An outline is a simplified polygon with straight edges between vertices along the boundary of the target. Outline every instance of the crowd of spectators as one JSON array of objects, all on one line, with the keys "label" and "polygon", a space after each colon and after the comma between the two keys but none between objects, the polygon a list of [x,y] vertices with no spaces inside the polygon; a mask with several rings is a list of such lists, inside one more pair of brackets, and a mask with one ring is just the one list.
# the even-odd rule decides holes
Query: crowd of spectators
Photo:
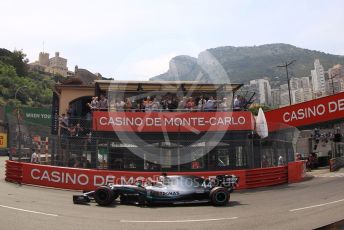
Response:
[{"label": "crowd of spectators", "polygon": [[109,101],[104,95],[100,95],[100,98],[96,97],[92,97],[92,101],[87,104],[91,110],[110,111],[132,111],[130,112],[142,111],[148,112],[157,111],[221,111],[242,110],[246,108],[247,102],[244,97],[238,95],[234,100],[233,106],[231,100],[229,100],[225,97],[220,99],[218,99],[213,96],[205,97],[201,96],[193,97],[180,97],[167,95],[165,96],[156,96],[154,97],[148,96],[143,99],[135,99],[135,97],[127,98],[122,98],[118,97],[113,99]]},{"label": "crowd of spectators", "polygon": [[59,119],[60,132],[62,136],[66,136],[77,137],[85,134],[85,128],[81,125],[79,121],[75,121],[71,119],[69,114],[67,112],[65,115],[65,113],[60,116]]}]

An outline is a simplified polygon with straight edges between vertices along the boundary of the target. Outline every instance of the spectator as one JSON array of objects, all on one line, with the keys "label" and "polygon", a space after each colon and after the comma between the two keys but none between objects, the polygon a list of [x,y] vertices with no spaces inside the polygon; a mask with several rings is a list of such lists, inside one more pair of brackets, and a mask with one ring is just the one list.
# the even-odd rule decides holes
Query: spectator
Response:
[{"label": "spectator", "polygon": [[204,96],[200,96],[200,100],[199,98],[197,107],[199,111],[203,111],[204,109],[204,107],[206,103],[206,100],[202,97]]},{"label": "spectator", "polygon": [[133,112],[137,111],[137,109],[139,105],[139,103],[133,99],[132,100],[131,104],[132,103],[131,109],[132,107],[131,111]]},{"label": "spectator", "polygon": [[73,108],[71,104],[69,104],[68,106],[68,110],[67,108],[66,115],[67,113],[69,117],[70,117],[74,116],[74,112]]},{"label": "spectator", "polygon": [[138,102],[137,105],[137,111],[142,112],[144,111],[145,107],[144,106],[144,102],[142,101],[140,102]]},{"label": "spectator", "polygon": [[109,111],[114,112],[116,111],[116,99],[114,98],[110,101],[109,106]]},{"label": "spectator", "polygon": [[159,111],[160,107],[160,104],[157,98],[154,98],[153,102],[151,104],[151,111]]},{"label": "spectator", "polygon": [[227,98],[223,98],[223,100],[219,105],[219,109],[222,111],[229,111],[229,107]]},{"label": "spectator", "polygon": [[61,122],[62,124],[63,125],[67,127],[69,126],[69,116],[66,114],[62,114]]},{"label": "spectator", "polygon": [[178,105],[178,101],[174,98],[170,99],[167,101],[167,109],[171,112],[175,111],[177,109]]},{"label": "spectator", "polygon": [[89,160],[87,160],[87,158],[83,156],[81,159],[82,167],[85,168],[90,168],[91,166]]},{"label": "spectator", "polygon": [[144,109],[147,113],[148,112],[152,110],[152,103],[153,103],[150,98],[150,96],[148,96],[146,100],[143,101]]},{"label": "spectator", "polygon": [[238,94],[234,100],[234,105],[233,103],[234,110],[238,111],[238,110],[242,109],[239,107],[241,106],[240,103],[240,97],[242,96],[239,95]]},{"label": "spectator", "polygon": [[127,111],[131,111],[132,107],[132,103],[130,99],[131,98],[126,98],[126,101],[124,105],[124,110]]},{"label": "spectator", "polygon": [[167,97],[165,97],[161,100],[160,107],[162,110],[168,110],[168,104],[169,98]]},{"label": "spectator", "polygon": [[62,115],[59,119],[60,134],[63,136],[64,136],[68,135],[69,121],[69,119],[67,115],[66,114],[62,114]]},{"label": "spectator", "polygon": [[187,99],[186,97],[182,97],[184,98],[180,101],[179,101],[178,105],[178,109],[180,110],[184,110],[186,105]]},{"label": "spectator", "polygon": [[149,106],[152,102],[150,96],[147,96],[147,97],[143,102],[145,108]]},{"label": "spectator", "polygon": [[34,153],[32,153],[30,162],[33,163],[39,163],[39,157],[35,150],[36,149],[32,149],[32,152]]},{"label": "spectator", "polygon": [[205,111],[214,111],[215,109],[215,101],[213,97],[214,96],[209,96],[211,97],[207,100],[205,105],[204,108]]},{"label": "spectator", "polygon": [[100,96],[99,105],[99,109],[102,110],[107,110],[108,108],[108,101],[106,97],[102,94]]},{"label": "spectator", "polygon": [[195,105],[195,103],[192,97],[189,97],[189,98],[186,103],[185,106],[186,109],[192,111],[194,109]]},{"label": "spectator", "polygon": [[90,107],[91,110],[98,110],[99,108],[99,106],[98,97],[94,96],[93,98],[92,96],[92,101],[89,103],[86,104]]},{"label": "spectator", "polygon": [[265,154],[264,156],[263,154],[262,159],[262,166],[263,168],[268,167],[269,167],[269,163]]},{"label": "spectator", "polygon": [[244,97],[240,96],[239,101],[240,110],[241,109],[246,109],[247,103],[246,99]]},{"label": "spectator", "polygon": [[116,111],[124,111],[125,102],[123,100],[119,99],[117,99],[116,104]]},{"label": "spectator", "polygon": [[81,162],[77,159],[75,159],[73,167],[76,168],[82,167],[81,166]]},{"label": "spectator", "polygon": [[77,125],[71,127],[70,129],[69,127],[70,136],[78,136],[80,135],[80,131],[81,133],[84,129],[80,126],[80,123],[75,124]]},{"label": "spectator", "polygon": [[281,154],[278,159],[278,166],[283,166],[284,164],[284,160]]}]

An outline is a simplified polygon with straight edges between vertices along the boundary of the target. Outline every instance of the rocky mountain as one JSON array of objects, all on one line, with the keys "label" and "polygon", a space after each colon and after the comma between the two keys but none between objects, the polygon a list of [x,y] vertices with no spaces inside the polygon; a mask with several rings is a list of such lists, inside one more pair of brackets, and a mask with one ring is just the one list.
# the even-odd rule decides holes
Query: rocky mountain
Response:
[{"label": "rocky mountain", "polygon": [[267,78],[274,82],[282,83],[286,82],[285,68],[278,68],[275,66],[284,64],[288,61],[295,60],[297,61],[289,67],[291,73],[291,77],[299,77],[310,76],[311,70],[314,69],[314,59],[319,59],[325,70],[336,64],[340,64],[344,65],[344,56],[334,55],[322,52],[300,48],[287,44],[268,44],[266,45],[247,47],[238,47],[228,46],[208,49],[200,53],[197,58],[192,57],[185,55],[173,57],[169,64],[169,70],[165,73],[151,78],[152,81],[163,80],[195,80],[205,82],[211,82],[222,83],[227,82],[246,83],[250,80],[261,78]]}]

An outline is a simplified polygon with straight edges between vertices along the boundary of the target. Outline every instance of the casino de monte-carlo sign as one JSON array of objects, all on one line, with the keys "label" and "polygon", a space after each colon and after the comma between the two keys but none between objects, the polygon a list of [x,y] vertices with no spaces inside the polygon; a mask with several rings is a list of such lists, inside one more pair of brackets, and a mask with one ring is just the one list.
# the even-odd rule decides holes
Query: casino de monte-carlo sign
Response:
[{"label": "casino de monte-carlo sign", "polygon": [[130,132],[197,132],[218,131],[239,130],[253,130],[254,126],[253,117],[251,112],[244,111],[240,112],[111,112],[95,111],[93,114],[93,131],[111,131],[115,132],[119,131]]},{"label": "casino de monte-carlo sign", "polygon": [[[298,127],[320,123],[330,121],[341,119],[344,119],[344,92],[329,96],[328,96],[313,100],[277,109],[269,111],[265,113],[266,119],[268,123],[282,123],[291,126]],[[270,125],[269,128],[270,131]]]}]

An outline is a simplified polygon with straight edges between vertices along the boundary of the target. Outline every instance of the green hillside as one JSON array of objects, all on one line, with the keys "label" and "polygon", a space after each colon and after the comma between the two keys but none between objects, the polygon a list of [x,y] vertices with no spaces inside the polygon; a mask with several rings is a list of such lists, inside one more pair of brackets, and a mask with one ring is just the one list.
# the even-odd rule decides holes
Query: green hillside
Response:
[{"label": "green hillside", "polygon": [[[12,52],[5,49],[0,49],[0,105],[13,105],[20,104],[24,106],[29,106],[38,107],[51,104],[52,88],[55,82],[51,76],[47,76],[40,73],[29,71],[27,65],[28,60],[25,57],[27,56],[21,51],[16,51]],[[16,90],[23,86],[27,86],[20,90],[17,94],[17,100],[14,99]]]},{"label": "green hillside", "polygon": [[170,67],[168,72],[162,74],[151,78],[150,80],[200,80],[206,82],[219,82],[217,83],[227,82],[246,83],[250,80],[266,77],[278,84],[286,82],[285,69],[275,67],[278,65],[285,64],[286,61],[297,60],[290,68],[291,76],[298,77],[310,76],[311,70],[314,69],[314,59],[319,59],[326,71],[335,64],[340,64],[344,65],[344,56],[334,55],[322,52],[299,48],[288,44],[268,44],[266,45],[247,47],[234,47],[230,46],[214,48],[206,50],[200,53],[197,58],[186,56],[177,56],[170,61]]}]

